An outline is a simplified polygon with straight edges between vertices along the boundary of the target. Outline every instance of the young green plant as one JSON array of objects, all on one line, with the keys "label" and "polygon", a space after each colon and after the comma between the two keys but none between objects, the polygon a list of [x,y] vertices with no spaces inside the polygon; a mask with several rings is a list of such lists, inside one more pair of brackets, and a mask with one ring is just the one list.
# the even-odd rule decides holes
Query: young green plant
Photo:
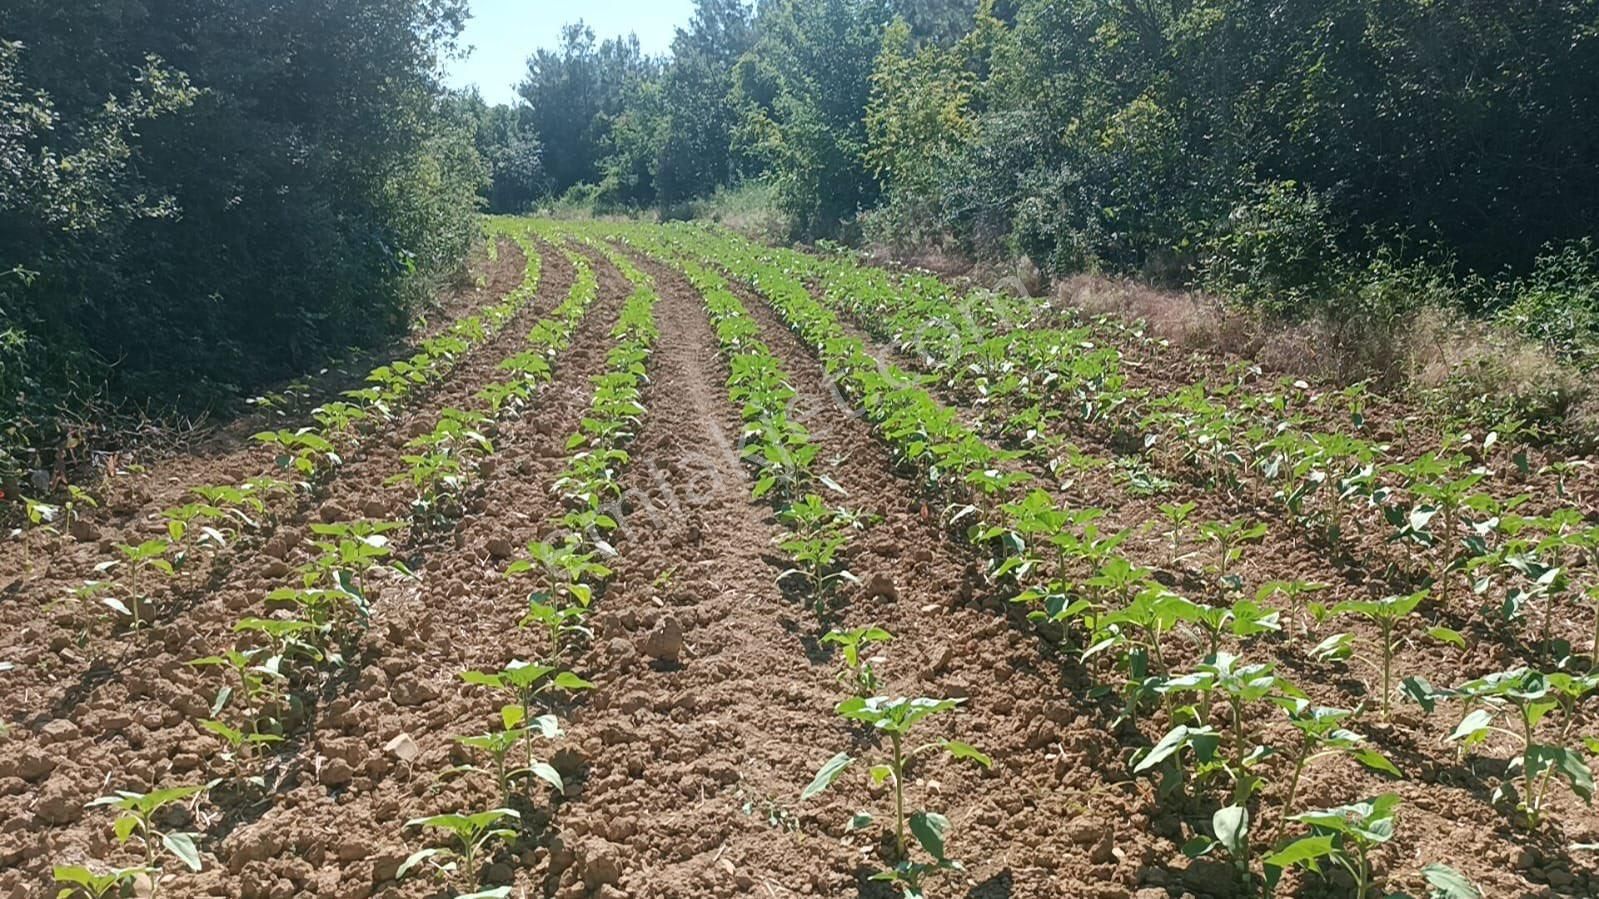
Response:
[{"label": "young green plant", "polygon": [[[889,740],[888,755],[870,765],[869,776],[873,785],[889,784],[893,792],[895,866],[872,878],[896,884],[906,896],[921,896],[923,879],[932,869],[958,866],[946,854],[946,844],[950,823],[944,815],[922,810],[907,815],[905,799],[906,769],[912,760],[933,751],[943,750],[955,759],[972,761],[984,768],[992,767],[990,758],[962,741],[939,739],[908,749],[907,744],[913,730],[925,720],[957,709],[963,700],[877,696],[869,698],[853,697],[838,704],[837,714],[848,720],[864,723]],[[801,795],[802,802],[825,791],[856,759],[844,751],[827,760]],[[908,852],[907,829],[933,861],[932,865],[913,860]]]},{"label": "young green plant", "polygon": [[[163,848],[192,871],[198,872],[203,868],[193,833],[166,829],[159,824],[160,813],[169,806],[184,802],[205,792],[210,785],[194,785],[153,790],[147,793],[120,791],[88,802],[86,808],[105,807],[119,812],[113,823],[113,831],[120,844],[135,838],[139,840],[144,852],[144,868],[156,869],[160,854],[159,847]],[[160,880],[158,875],[152,877],[152,895]]]},{"label": "young green plant", "polygon": [[[429,847],[414,852],[403,861],[396,872],[396,879],[402,879],[424,861],[443,879],[454,880],[456,873],[469,890],[477,885],[479,862],[490,841],[496,838],[509,840],[517,836],[517,830],[504,822],[520,822],[520,813],[511,808],[496,808],[476,813],[446,814],[412,819],[405,824],[405,828],[430,828],[443,831],[454,838],[455,845],[450,847]],[[510,894],[509,886],[460,894],[456,899],[502,899]]]}]

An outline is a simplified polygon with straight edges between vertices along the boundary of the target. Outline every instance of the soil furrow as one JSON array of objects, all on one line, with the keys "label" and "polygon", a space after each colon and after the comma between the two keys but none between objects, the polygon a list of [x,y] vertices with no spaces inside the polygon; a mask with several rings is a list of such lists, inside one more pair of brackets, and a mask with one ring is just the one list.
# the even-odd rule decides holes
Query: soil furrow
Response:
[{"label": "soil furrow", "polygon": [[[365,357],[318,376],[313,391],[291,414],[257,413],[233,421],[185,453],[149,463],[143,470],[121,473],[97,485],[104,502],[85,513],[86,526],[76,536],[48,541],[43,553],[34,553],[35,576],[0,585],[0,616],[35,613],[37,602],[58,598],[66,589],[93,575],[93,564],[113,556],[113,542],[136,542],[135,537],[146,534],[147,519],[189,500],[188,491],[199,484],[237,483],[257,474],[275,474],[272,451],[249,438],[263,429],[296,428],[314,423],[309,412],[320,402],[335,398],[340,390],[359,385],[379,357]],[[504,240],[496,263],[487,263],[488,281],[482,289],[452,291],[472,298],[469,304],[455,298],[442,306],[452,317],[440,325],[419,333],[387,355],[390,360],[404,358],[414,353],[422,337],[499,302],[520,284],[525,259],[514,241]],[[0,545],[0,571],[22,572],[20,551],[12,540]],[[368,440],[381,440],[399,424],[396,420]],[[468,357],[484,352],[479,345],[469,350]],[[532,312],[531,303],[523,309],[524,315]]]},{"label": "soil furrow", "polygon": [[[1040,655],[1038,643],[1007,624],[1005,603],[988,593],[971,547],[953,542],[923,508],[914,484],[894,473],[887,449],[826,377],[815,357],[763,301],[735,285],[735,291],[761,327],[761,338],[782,363],[797,394],[792,411],[820,447],[818,473],[829,475],[850,493],[839,504],[867,509],[881,519],[852,548],[851,565],[865,584],[842,606],[839,627],[882,626],[895,635],[880,669],[892,694],[965,698],[963,711],[932,726],[978,746],[1000,762],[993,772],[936,762],[918,772],[910,793],[952,818],[951,856],[966,861],[971,896],[1055,897],[1107,883],[1137,884],[1135,862],[1093,870],[1097,846],[1074,843],[1070,834],[1093,827],[1097,841],[1113,819],[1135,813],[1130,789],[1105,784],[1127,778],[1118,768],[1118,746],[1092,720],[1073,691],[1086,685],[1063,683],[1055,662]],[[828,833],[836,836],[855,808],[874,809],[883,821],[883,798],[842,780],[837,798],[795,810]],[[802,766],[786,800],[791,803],[830,751],[850,748],[847,731],[842,742],[812,748],[809,768]],[[863,872],[858,852],[833,856],[835,891]],[[846,695],[832,683],[826,699],[803,714],[829,719],[833,705]],[[1094,816],[1083,816],[1084,794],[1102,789]],[[827,680],[837,661],[816,657],[811,664]],[[791,879],[814,869],[815,858],[789,872]],[[937,792],[919,790],[929,780],[938,782]],[[957,879],[949,879],[942,891],[956,892]],[[801,626],[820,632],[814,618]]]},{"label": "soil furrow", "polygon": [[[1203,831],[1211,811],[1155,802],[1149,781],[1130,782],[1127,761],[1134,746],[1148,744],[1130,729],[1106,731],[1115,714],[1111,706],[1086,707],[1069,699],[1091,683],[1072,674],[1079,666],[1063,659],[1070,694],[1063,706],[1013,677],[1035,653],[1014,651],[1003,665],[993,665],[994,653],[975,646],[970,653],[955,652],[953,658],[990,659],[972,672],[975,685],[1002,683],[997,701],[1004,707],[1012,697],[1022,711],[1018,721],[1029,735],[1021,746],[995,748],[995,759],[1017,760],[1041,749],[1044,758],[1020,762],[1030,771],[1048,770],[1059,783],[1051,788],[1045,779],[1019,794],[1028,805],[1048,805],[1063,792],[1075,817],[1046,819],[1066,823],[1065,840],[1050,837],[1046,845],[1060,849],[1049,883],[1039,895],[1054,895],[1055,884],[1074,885],[1091,895],[1096,891],[1181,884],[1194,891],[1226,894],[1227,871],[1219,863],[1188,861],[1178,850],[1186,832]],[[1523,845],[1537,857],[1554,859],[1561,870],[1580,870],[1568,852],[1539,835],[1504,831],[1499,815],[1464,775],[1449,748],[1425,736],[1426,725],[1412,708],[1396,713],[1392,725],[1367,725],[1368,735],[1412,777],[1396,783],[1348,763],[1311,767],[1300,788],[1333,803],[1355,801],[1390,790],[1405,798],[1407,845],[1449,847],[1460,839],[1460,809],[1473,820],[1474,850],[1488,854],[1508,836],[1511,845]],[[1271,641],[1283,672],[1320,702],[1348,708],[1366,699],[1360,671],[1343,671],[1289,651],[1284,641]],[[1419,643],[1406,648],[1407,672],[1421,674],[1438,682],[1453,682],[1459,670],[1492,670],[1503,662],[1492,644],[1475,644],[1471,660]],[[1301,556],[1274,554],[1271,544],[1253,549],[1249,583],[1308,576]],[[1027,820],[1015,820],[995,829],[995,850],[1015,853],[1033,844]],[[1510,894],[1527,884],[1502,866],[1470,864],[1468,872],[1481,884],[1499,884]],[[766,327],[768,343],[776,350],[782,343],[779,317],[757,296],[744,288],[739,293]],[[1122,510],[1128,527],[1148,520],[1117,491],[1086,498],[1113,513]],[[1159,534],[1136,537],[1123,548],[1134,561],[1159,559]],[[1284,721],[1264,721],[1259,726],[1279,745],[1292,741]],[[1560,816],[1576,816],[1574,797],[1553,797]],[[1015,650],[1038,641],[1014,630],[1003,638]],[[1180,655],[1185,664],[1197,661],[1205,650],[1197,641]],[[1023,879],[1011,872],[1002,895],[1016,895]],[[1374,635],[1367,626],[1338,624],[1368,640]],[[1111,847],[1131,850],[1095,863]],[[1165,843],[1150,843],[1141,834],[1164,836]],[[877,621],[851,620],[852,624],[878,623],[895,629],[880,617]],[[797,340],[790,340],[790,349],[809,353]],[[1115,844],[1099,841],[1109,832]],[[1086,865],[1080,852],[1090,850]]]},{"label": "soil furrow", "polygon": [[[456,745],[455,737],[490,732],[503,697],[461,682],[461,671],[496,671],[515,658],[529,659],[538,648],[533,634],[516,627],[526,607],[528,585],[501,573],[527,540],[544,538],[562,513],[548,487],[567,459],[564,441],[588,406],[590,378],[602,370],[627,284],[609,265],[594,259],[601,288],[568,349],[555,360],[556,380],[540,389],[522,415],[500,423],[495,469],[451,540],[429,550],[420,585],[402,585],[380,605],[369,641],[371,658],[356,684],[329,704],[299,757],[301,777],[272,810],[234,833],[223,843],[229,871],[247,892],[256,884],[286,885],[321,896],[364,896],[382,888],[398,896],[431,896],[437,889],[422,875],[391,885],[398,863],[431,836],[401,830],[402,821],[430,814],[480,810],[502,804],[489,777],[473,772],[443,782],[436,776],[458,764],[487,764]],[[503,854],[486,878],[531,888],[547,849],[531,844]],[[543,828],[551,803],[519,797],[516,802],[530,831]],[[416,748],[409,761],[388,748],[396,740]],[[561,277],[562,294],[572,279],[568,269]]]},{"label": "soil furrow", "polygon": [[[805,664],[805,626],[777,591],[766,555],[774,527],[767,510],[750,502],[746,472],[737,454],[741,425],[725,394],[725,370],[697,295],[682,282],[659,278],[656,316],[661,335],[651,361],[646,424],[631,449],[615,573],[599,608],[599,637],[593,665],[599,689],[577,713],[572,730],[580,739],[586,769],[562,815],[557,896],[726,896],[748,894],[756,884],[806,868],[793,836],[769,829],[766,803],[789,804],[800,772],[811,764],[808,747],[836,742],[836,728],[813,708],[827,708],[830,678]],[[775,845],[792,863],[780,865],[770,857]]]},{"label": "soil furrow", "polygon": [[[153,628],[112,637],[101,636],[108,613],[96,600],[66,601],[65,596],[82,581],[40,580],[34,596],[6,606],[11,612],[27,615],[2,632],[0,658],[18,666],[6,674],[11,702],[0,708],[4,721],[24,723],[59,716],[86,702],[98,700],[98,691],[125,678],[163,653],[194,651],[190,658],[206,654],[206,639],[215,637],[228,625],[204,610],[222,603],[235,612],[251,607],[288,572],[287,557],[305,539],[308,522],[404,516],[404,505],[384,500],[383,479],[399,470],[407,439],[432,427],[441,409],[459,404],[496,375],[497,363],[522,342],[526,331],[552,303],[550,289],[540,289],[494,337],[472,348],[433,392],[403,410],[381,433],[368,438],[310,504],[297,498],[291,513],[270,532],[236,542],[210,559],[203,558],[161,590],[154,590]],[[117,540],[136,544],[166,532],[161,518],[147,516],[134,520]],[[241,463],[223,473],[228,482],[242,481],[254,471]],[[96,548],[76,547],[85,560],[109,557]],[[56,592],[43,593],[48,582]],[[261,464],[271,465],[269,452]]]},{"label": "soil furrow", "polygon": [[[114,785],[162,782],[196,776],[204,762],[190,747],[211,742],[193,728],[192,721],[204,716],[208,687],[183,663],[214,648],[235,608],[253,606],[275,581],[259,571],[232,579],[222,594],[190,609],[181,620],[132,638],[144,642],[128,648],[124,666],[76,700],[70,712],[40,733],[21,734],[6,747],[18,755],[16,788],[27,787],[28,774],[45,781],[15,817],[43,825],[72,825],[84,818],[80,803],[104,790],[100,775],[115,770]],[[502,633],[519,618],[513,587],[494,577],[496,591],[477,597],[457,573],[436,564],[423,571],[425,588],[402,584],[379,593],[375,629],[368,635],[380,657],[386,644],[400,651],[350,675],[359,681],[344,686],[351,698],[330,697],[320,724],[368,738],[365,715],[351,712],[366,697],[390,693],[402,703],[430,691],[426,685],[391,684],[390,680],[412,667],[403,655],[430,644],[418,639],[442,628],[436,621],[419,628],[389,622],[390,609],[457,605],[467,598],[507,606],[497,618],[471,614],[444,616],[450,624],[492,624],[491,633]],[[582,403],[569,399],[567,385],[584,383],[582,369],[603,362],[603,342],[620,302],[612,283],[611,302],[597,301],[568,356],[579,380],[546,386],[525,422],[505,423],[500,459],[514,468],[559,458],[560,447],[522,445],[522,438],[561,433]],[[523,340],[534,318],[564,296],[572,276],[564,261],[550,265],[539,296],[488,345],[494,357],[474,356],[455,370],[461,380],[428,399],[432,412],[464,397],[495,376],[498,361]],[[383,500],[381,460],[398,461],[398,447],[388,447],[349,463],[360,475],[335,481],[323,506],[336,519],[348,515],[339,504],[346,496],[356,515],[386,511],[393,500]],[[332,756],[321,751],[314,731],[296,738],[306,748],[302,776],[314,793],[341,792],[349,777],[371,763],[365,738],[359,754],[342,744]],[[41,859],[57,859],[87,843],[89,856],[103,858],[110,854],[101,829],[89,822],[86,834],[73,834],[77,828],[41,829],[32,845]],[[497,645],[480,631],[473,640],[441,642],[450,651]],[[0,860],[13,865],[30,844],[9,839]],[[229,858],[235,873],[258,850],[246,848]],[[419,408],[407,414],[405,422],[422,422],[429,410]],[[240,820],[206,822],[230,831]],[[485,491],[482,517],[497,499]],[[64,765],[41,761],[54,755],[72,760]],[[28,708],[37,708],[39,696],[24,695]],[[377,759],[377,768],[386,771],[392,760]],[[394,441],[401,442],[409,429],[401,426]],[[506,539],[518,539],[519,532],[508,529]],[[284,526],[298,529],[303,520]]]}]

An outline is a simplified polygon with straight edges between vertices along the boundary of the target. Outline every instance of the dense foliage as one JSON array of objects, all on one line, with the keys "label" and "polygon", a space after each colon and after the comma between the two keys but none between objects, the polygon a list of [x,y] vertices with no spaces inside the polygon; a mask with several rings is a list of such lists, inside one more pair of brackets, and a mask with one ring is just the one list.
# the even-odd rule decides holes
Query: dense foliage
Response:
[{"label": "dense foliage", "polygon": [[[772,0],[751,9],[739,0],[704,0],[660,67],[579,43],[533,57],[523,95],[538,109],[585,124],[534,130],[571,174],[550,184],[556,193],[586,181],[575,197],[610,207],[656,206],[673,215],[684,202],[755,176],[770,184],[795,238],[858,237],[914,248],[939,245],[991,259],[1025,253],[1048,272],[1132,271],[1170,283],[1194,283],[1279,313],[1390,316],[1438,296],[1476,312],[1497,312],[1580,359],[1593,332],[1592,253],[1570,243],[1599,232],[1599,79],[1599,9],[1588,3],[1503,4],[1382,0],[1253,4],[1208,0],[1152,4],[1080,0],[817,0]],[[544,97],[557,59],[586,65],[606,104],[553,110]]]},{"label": "dense foliage", "polygon": [[1505,4],[1376,0],[1255,4],[1205,0],[1152,4],[1058,0],[701,0],[663,58],[648,56],[633,37],[600,38],[580,21],[564,29],[558,46],[533,51],[514,107],[443,92],[436,75],[466,16],[466,0],[245,0],[227,4],[15,1],[0,12],[0,395],[7,447],[53,440],[43,424],[95,397],[195,408],[304,368],[339,347],[374,343],[402,328],[417,296],[459,261],[474,232],[474,208],[515,213],[556,198],[605,210],[655,208],[668,217],[691,215],[716,191],[761,183],[797,239],[856,239],[998,259],[1025,253],[1048,274],[1110,270],[1203,287],[1273,313],[1388,325],[1427,301],[1494,315],[1585,365],[1599,357],[1599,266],[1591,242],[1599,223],[1599,9],[1590,3]]},{"label": "dense foliage", "polygon": [[226,3],[14,0],[0,11],[0,267],[0,418],[8,422],[5,447],[51,438],[37,432],[58,411],[82,411],[90,394],[151,405],[198,406],[303,369],[331,350],[377,342],[406,325],[414,302],[441,273],[454,270],[477,231],[475,198],[484,174],[467,117],[449,111],[435,73],[464,19],[459,0],[249,0]]}]

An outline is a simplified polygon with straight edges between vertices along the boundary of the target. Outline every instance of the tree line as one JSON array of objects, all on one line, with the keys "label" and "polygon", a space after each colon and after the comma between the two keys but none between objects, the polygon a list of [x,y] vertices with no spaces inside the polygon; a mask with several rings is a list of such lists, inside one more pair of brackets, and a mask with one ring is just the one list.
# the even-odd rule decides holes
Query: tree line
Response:
[{"label": "tree line", "polygon": [[307,369],[344,347],[379,345],[407,327],[419,300],[455,271],[478,235],[478,211],[523,211],[556,199],[600,208],[692,215],[716,192],[759,183],[774,198],[792,239],[866,241],[991,259],[1026,254],[1047,272],[1134,272],[1165,283],[1198,285],[1281,314],[1389,315],[1434,300],[1504,317],[1585,365],[1599,359],[1599,15],[1593,0],[1507,4],[1482,0],[856,0],[700,0],[664,56],[645,54],[634,37],[600,37],[580,22],[531,56],[514,105],[493,106],[439,82],[468,13],[466,0],[12,0],[0,7],[0,469],[22,464],[19,447],[57,443],[59,421],[107,407],[206,409]]},{"label": "tree line", "polygon": [[[599,39],[581,23],[567,29],[558,47],[533,54],[515,108],[487,111],[512,123],[495,169],[496,203],[525,204],[565,195],[609,209],[656,207],[669,216],[721,188],[758,179],[772,187],[793,239],[868,240],[993,258],[1025,253],[1048,272],[1136,272],[1166,283],[1197,284],[1280,313],[1388,314],[1439,296],[1477,312],[1507,311],[1572,354],[1599,328],[1599,261],[1590,242],[1599,219],[1599,5],[1585,0],[1508,4],[1477,0],[796,0],[701,0],[663,59],[648,58],[630,38]],[[535,147],[543,165],[518,169],[512,146]]]}]

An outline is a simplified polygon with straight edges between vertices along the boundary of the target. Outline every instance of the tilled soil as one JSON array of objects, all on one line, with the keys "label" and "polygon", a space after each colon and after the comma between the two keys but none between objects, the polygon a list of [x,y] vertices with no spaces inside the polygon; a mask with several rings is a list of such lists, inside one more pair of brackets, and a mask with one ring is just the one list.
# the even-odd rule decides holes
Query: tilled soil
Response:
[{"label": "tilled soil", "polygon": [[[1413,872],[1428,861],[1443,861],[1469,874],[1488,895],[1589,895],[1599,880],[1591,854],[1570,847],[1599,837],[1599,819],[1561,786],[1553,789],[1549,818],[1559,821],[1536,835],[1514,827],[1489,802],[1490,787],[1503,772],[1479,759],[1465,763],[1443,739],[1455,722],[1445,713],[1426,718],[1412,705],[1397,707],[1390,721],[1363,724],[1369,738],[1409,776],[1403,781],[1388,780],[1340,759],[1308,767],[1298,789],[1303,804],[1331,806],[1394,790],[1403,798],[1400,845],[1387,848],[1393,888],[1408,882],[1417,892],[1426,892]],[[1113,808],[1112,817],[1135,822],[1137,835],[1114,845],[1141,853],[1145,865],[1134,886],[1228,896],[1226,871],[1209,862],[1190,863],[1179,850],[1186,818],[1189,833],[1203,830],[1212,809],[1161,809],[1147,782],[1131,785],[1126,762],[1133,749],[1164,729],[1146,726],[1143,737],[1124,724],[1100,764],[1063,775],[1095,794],[1088,808]],[[1200,569],[1214,552],[1188,536],[1177,554],[1192,557],[1174,564],[1158,504],[1194,501],[1193,521],[1272,518],[1238,499],[1176,479],[1159,497],[1133,495],[1102,471],[1080,473],[1056,484],[1035,464],[1024,464],[1060,502],[1106,510],[1102,531],[1132,530],[1123,554],[1164,574],[1181,592],[1206,601]],[[1264,543],[1248,547],[1236,571],[1249,586],[1296,578],[1331,584],[1332,590],[1315,598],[1322,603],[1394,591],[1399,584],[1366,584],[1389,563],[1419,567],[1424,563],[1366,533],[1360,543],[1335,553],[1275,521]],[[1396,656],[1396,678],[1418,675],[1440,685],[1530,662],[1529,651],[1493,622],[1429,608],[1470,637],[1466,653],[1412,634]],[[1319,663],[1305,654],[1315,640],[1273,638],[1270,661],[1318,704],[1347,708],[1373,702],[1367,685],[1373,678],[1363,667]],[[879,358],[913,370],[918,364],[846,321],[846,329]],[[1087,713],[1080,723],[1108,728],[1119,710],[1068,697],[1066,707]],[[1592,620],[1556,621],[1553,633],[1580,647],[1588,642]],[[1154,392],[1181,387],[1157,364],[1135,375],[1133,386],[1149,386]],[[1378,639],[1375,627],[1342,621],[1321,631],[1350,630],[1369,647]],[[1264,729],[1277,745],[1291,745],[1291,729],[1275,721]],[[1194,645],[1172,662],[1192,665],[1205,654],[1203,645]],[[1107,796],[1137,790],[1137,798],[1121,804]],[[1064,659],[1056,663],[1070,681],[1076,663]],[[965,399],[934,387],[947,403],[958,406]],[[1515,750],[1506,742],[1486,753],[1509,754]],[[1367,559],[1365,567],[1346,564],[1348,555]],[[963,419],[983,430],[980,417],[964,413]],[[1083,677],[1072,692],[1079,697],[1090,683]],[[1106,895],[1122,895],[1121,886],[1106,885]],[[1110,458],[1111,448],[1084,443]],[[1150,846],[1148,835],[1166,838]]]},{"label": "tilled soil", "polygon": [[[966,869],[937,874],[929,895],[983,898],[1229,896],[1238,891],[1223,861],[1189,861],[1180,844],[1213,810],[1157,801],[1150,781],[1130,775],[1128,759],[1158,728],[1117,723],[1118,699],[1088,697],[1094,680],[1073,655],[1057,653],[986,580],[974,550],[942,525],[942,510],[896,470],[885,445],[827,379],[818,360],[751,289],[735,287],[798,394],[791,411],[820,449],[817,468],[848,494],[828,499],[871,514],[847,561],[859,579],[823,617],[776,582],[785,565],[772,543],[782,530],[769,505],[750,497],[749,468],[740,460],[742,423],[724,388],[728,371],[698,294],[676,271],[634,255],[659,292],[644,421],[623,476],[613,573],[591,616],[595,634],[568,653],[572,668],[596,685],[558,706],[565,735],[540,747],[566,787],[512,796],[522,835],[485,859],[482,881],[530,898],[893,896],[868,878],[883,865],[890,794],[869,785],[862,761],[819,798],[799,800],[818,767],[840,750],[876,762],[880,743],[832,712],[844,695],[835,651],[819,641],[830,627],[883,626],[895,635],[878,664],[888,693],[965,699],[960,711],[934,719],[925,735],[968,741],[995,760],[989,771],[932,754],[911,769],[908,806],[942,811],[952,821],[950,852]],[[160,896],[429,898],[451,894],[420,875],[396,883],[396,869],[412,850],[439,842],[403,825],[420,815],[485,809],[502,802],[487,774],[451,769],[476,760],[454,738],[491,729],[502,699],[460,680],[462,670],[492,670],[540,651],[536,634],[518,627],[531,585],[502,573],[526,542],[555,534],[563,508],[551,486],[569,457],[566,441],[585,414],[630,283],[598,254],[588,251],[601,291],[547,384],[524,411],[495,424],[493,462],[454,529],[400,531],[394,547],[419,577],[382,579],[358,657],[317,696],[295,738],[271,754],[268,791],[216,789],[194,819],[167,822],[199,833],[207,870],[164,881]],[[310,521],[405,516],[406,487],[383,482],[399,468],[405,441],[497,377],[495,367],[569,290],[574,272],[558,250],[542,243],[543,277],[535,300],[342,469],[321,498],[280,523],[271,538],[226,552],[208,579],[186,578],[152,629],[108,636],[83,609],[48,605],[63,586],[88,575],[102,547],[64,542],[44,574],[0,601],[3,719],[13,730],[0,745],[0,897],[49,896],[51,863],[136,862],[136,852],[114,845],[107,814],[82,803],[113,789],[187,783],[229,772],[191,721],[204,716],[215,683],[185,663],[227,645],[227,627],[305,556]],[[1426,895],[1416,871],[1429,860],[1458,866],[1493,896],[1591,896],[1599,878],[1573,843],[1599,842],[1599,817],[1558,790],[1550,828],[1536,838],[1513,828],[1485,800],[1496,771],[1459,761],[1439,727],[1409,707],[1369,735],[1410,777],[1393,783],[1340,759],[1310,768],[1299,790],[1309,803],[1332,805],[1394,789],[1404,797],[1399,838],[1377,857],[1393,888]],[[264,453],[249,451],[152,469],[141,500],[95,520],[102,530],[136,533],[190,483],[245,477],[270,464]],[[1311,578],[1361,590],[1324,552],[1286,535],[1245,551],[1244,579]],[[1364,673],[1306,659],[1303,640],[1266,642],[1279,668],[1320,702],[1350,706],[1364,698]],[[1141,527],[1159,516],[1155,499],[1131,496],[1107,474],[1048,485],[1058,499],[1109,509],[1106,527]],[[1468,657],[1418,643],[1404,651],[1406,671],[1442,683],[1513,660],[1515,648],[1481,634]],[[1139,529],[1126,552],[1180,584],[1198,585],[1197,562],[1171,564],[1163,533]],[[1230,500],[1180,482],[1162,501],[1198,501],[1196,518],[1238,515]],[[1295,879],[1285,891],[1303,897],[1348,895]],[[846,825],[857,810],[871,811],[877,826],[852,832]],[[1198,643],[1179,650],[1179,666],[1204,654]]]}]

